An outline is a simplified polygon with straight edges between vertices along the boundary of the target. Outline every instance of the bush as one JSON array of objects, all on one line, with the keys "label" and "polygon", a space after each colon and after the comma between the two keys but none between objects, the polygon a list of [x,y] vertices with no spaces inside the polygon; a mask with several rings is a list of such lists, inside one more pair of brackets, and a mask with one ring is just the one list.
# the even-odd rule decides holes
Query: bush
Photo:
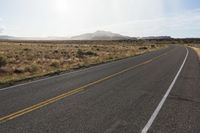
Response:
[{"label": "bush", "polygon": [[82,58],[84,57],[84,52],[80,49],[78,49],[77,53],[77,57]]},{"label": "bush", "polygon": [[25,68],[21,67],[17,67],[19,68],[15,68],[14,73],[24,73],[25,72]]},{"label": "bush", "polygon": [[77,53],[77,57],[82,58],[85,56],[96,56],[98,55],[94,52],[90,51],[85,52],[80,49],[78,49]]},{"label": "bush", "polygon": [[33,64],[30,66],[26,66],[25,68],[25,72],[28,72],[33,73],[37,71],[38,71],[39,67],[37,66],[39,65]]},{"label": "bush", "polygon": [[147,50],[148,49],[145,45],[144,47],[140,47],[139,50]]},{"label": "bush", "polygon": [[60,64],[58,61],[53,61],[50,66],[57,68],[59,68]]},{"label": "bush", "polygon": [[27,48],[22,49],[25,51],[31,51],[31,49]]},{"label": "bush", "polygon": [[84,53],[86,54],[84,55],[93,56],[97,56],[97,54],[95,52],[89,51]]},{"label": "bush", "polygon": [[151,45],[151,48],[156,48],[156,45]]},{"label": "bush", "polygon": [[7,64],[7,60],[4,56],[0,56],[0,68],[6,65]]},{"label": "bush", "polygon": [[1,67],[3,68],[0,68],[0,73],[10,73],[10,69],[5,67]]},{"label": "bush", "polygon": [[60,52],[58,50],[54,50],[53,53],[56,54]]}]

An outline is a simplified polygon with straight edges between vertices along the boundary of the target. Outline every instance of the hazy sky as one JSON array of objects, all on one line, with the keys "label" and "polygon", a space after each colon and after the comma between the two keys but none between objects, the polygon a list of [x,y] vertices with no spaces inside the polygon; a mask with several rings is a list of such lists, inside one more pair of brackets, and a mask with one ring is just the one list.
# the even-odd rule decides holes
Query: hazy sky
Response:
[{"label": "hazy sky", "polygon": [[136,36],[169,35],[175,37],[200,37],[200,0],[0,0],[0,35],[27,36],[33,37],[46,36],[70,36],[87,32],[93,32],[97,30],[105,30],[120,33],[125,35]]}]

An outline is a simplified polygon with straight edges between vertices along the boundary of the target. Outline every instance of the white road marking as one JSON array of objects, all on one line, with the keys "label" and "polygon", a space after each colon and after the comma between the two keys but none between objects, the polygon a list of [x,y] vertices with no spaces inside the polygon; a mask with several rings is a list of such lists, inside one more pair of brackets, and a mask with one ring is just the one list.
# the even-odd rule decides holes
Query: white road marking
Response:
[{"label": "white road marking", "polygon": [[141,133],[147,133],[152,124],[157,116],[163,105],[167,98],[175,83],[183,68],[187,59],[189,52],[187,48],[186,49],[187,53],[184,60],[175,77],[168,89],[164,96],[155,110],[151,116],[149,120],[142,130]]},{"label": "white road marking", "polygon": [[0,91],[6,90],[17,87],[22,86],[29,84],[43,81],[56,78],[68,75],[70,74],[79,72],[93,68],[94,67],[88,67],[90,68],[85,68],[78,70],[73,71],[73,70],[70,72],[63,73],[61,74],[48,77],[45,77],[41,79],[39,79],[32,81],[27,82],[18,84],[16,85],[11,86],[0,89]]}]

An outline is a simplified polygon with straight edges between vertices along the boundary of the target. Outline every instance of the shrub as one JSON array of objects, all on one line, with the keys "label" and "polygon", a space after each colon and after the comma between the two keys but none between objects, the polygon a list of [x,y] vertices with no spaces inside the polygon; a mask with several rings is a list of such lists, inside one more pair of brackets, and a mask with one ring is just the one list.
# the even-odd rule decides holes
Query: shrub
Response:
[{"label": "shrub", "polygon": [[25,68],[21,67],[17,67],[19,68],[15,68],[14,73],[24,73],[25,72]]},{"label": "shrub", "polygon": [[35,72],[38,71],[39,68],[37,64],[32,64],[31,67],[31,72]]},{"label": "shrub", "polygon": [[80,49],[78,49],[77,54],[77,55],[79,58],[83,58],[85,56],[96,56],[98,55],[94,52],[90,51],[85,52]]},{"label": "shrub", "polygon": [[22,49],[25,51],[31,51],[31,49],[27,48]]},{"label": "shrub", "polygon": [[54,50],[53,53],[56,54],[60,52],[58,50]]},{"label": "shrub", "polygon": [[29,66],[26,66],[25,68],[25,72],[28,72],[33,73],[39,70],[39,68],[37,64],[33,64]]},{"label": "shrub", "polygon": [[97,54],[95,52],[89,51],[84,53],[86,54],[84,55],[93,56],[97,56]]},{"label": "shrub", "polygon": [[58,61],[53,61],[50,66],[57,68],[59,68],[60,64]]},{"label": "shrub", "polygon": [[84,52],[80,49],[78,49],[77,53],[77,57],[82,58],[84,57]]},{"label": "shrub", "polygon": [[139,50],[147,50],[148,49],[145,45],[144,47],[140,47]]},{"label": "shrub", "polygon": [[10,71],[10,69],[5,67],[1,67],[3,68],[0,68],[0,73],[9,73]]},{"label": "shrub", "polygon": [[151,48],[156,48],[156,45],[151,45]]},{"label": "shrub", "polygon": [[0,56],[0,68],[6,65],[7,64],[7,60],[6,57],[2,56]]}]

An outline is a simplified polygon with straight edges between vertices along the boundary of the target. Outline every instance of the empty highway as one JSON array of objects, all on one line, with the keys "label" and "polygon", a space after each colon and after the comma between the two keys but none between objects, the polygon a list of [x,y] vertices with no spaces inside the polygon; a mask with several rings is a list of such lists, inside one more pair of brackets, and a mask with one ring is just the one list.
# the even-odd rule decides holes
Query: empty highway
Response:
[{"label": "empty highway", "polygon": [[71,72],[22,84],[17,85],[5,88],[0,88],[0,133],[141,133],[195,133],[200,132],[200,125],[197,120],[200,120],[200,65],[199,60],[195,52],[190,48],[177,45],[172,45],[167,48],[133,57]]}]

